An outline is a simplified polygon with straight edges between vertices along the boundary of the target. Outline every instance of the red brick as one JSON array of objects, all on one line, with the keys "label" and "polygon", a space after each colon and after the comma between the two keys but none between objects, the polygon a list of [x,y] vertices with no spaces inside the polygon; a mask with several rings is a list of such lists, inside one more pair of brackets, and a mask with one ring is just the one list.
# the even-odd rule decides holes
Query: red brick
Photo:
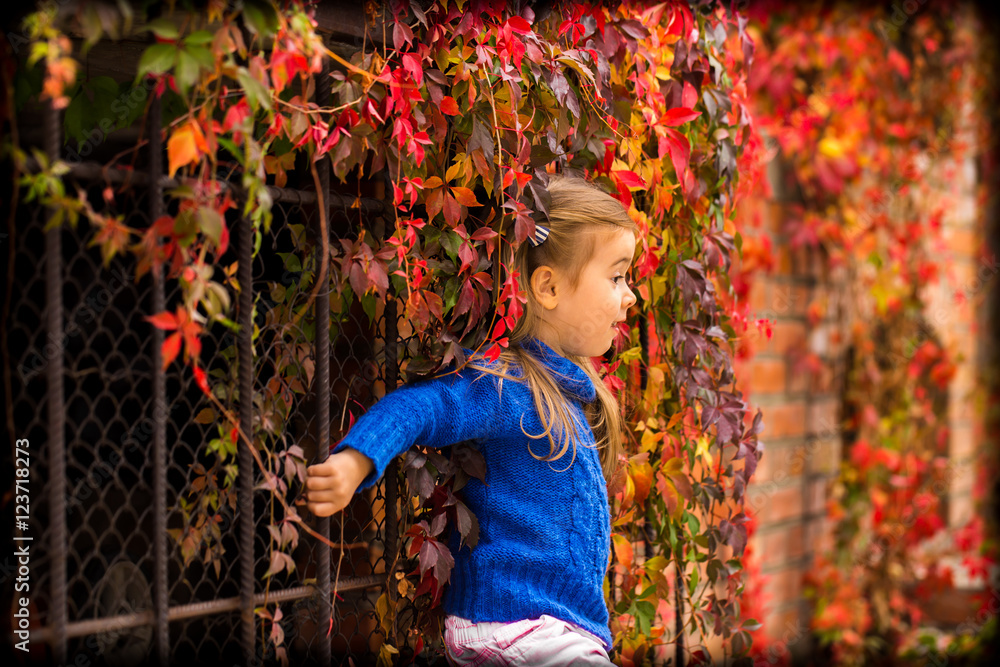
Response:
[{"label": "red brick", "polygon": [[771,281],[761,275],[755,279],[751,285],[748,297],[748,301],[751,311],[756,316],[765,316],[760,314],[768,309],[768,305],[770,298]]},{"label": "red brick", "polygon": [[762,525],[784,521],[789,519],[801,517],[803,513],[802,490],[800,485],[794,484],[790,486],[778,487],[774,483],[753,484],[747,492],[747,504],[755,511]]},{"label": "red brick", "polygon": [[975,229],[952,227],[945,232],[946,242],[949,248],[957,255],[972,258],[976,257],[982,248],[983,240],[983,236]]},{"label": "red brick", "polygon": [[827,437],[839,431],[839,422],[838,417],[839,405],[839,401],[835,399],[824,399],[810,403],[808,411],[806,425],[809,433]]},{"label": "red brick", "polygon": [[825,514],[825,508],[828,495],[828,483],[826,478],[817,478],[809,481],[807,485],[807,512],[814,515],[819,514]]},{"label": "red brick", "polygon": [[808,624],[802,617],[802,612],[798,606],[791,606],[778,610],[774,604],[769,607],[776,610],[768,613],[766,618],[762,619],[764,634],[772,641],[766,650],[766,656],[773,656],[780,658],[795,650],[798,643],[809,639],[810,633]]},{"label": "red brick", "polygon": [[760,460],[753,479],[753,483],[760,483],[776,481],[780,484],[800,475],[804,472],[808,456],[805,445],[800,443],[792,446],[768,446]]},{"label": "red brick", "polygon": [[762,311],[767,316],[778,320],[802,316],[808,304],[809,295],[806,289],[786,281],[772,283],[769,302]]},{"label": "red brick", "polygon": [[807,448],[810,454],[809,459],[809,468],[811,472],[818,474],[832,474],[838,471],[840,463],[840,444],[839,440],[834,439],[812,440]]},{"label": "red brick", "polygon": [[784,226],[788,215],[785,206],[778,202],[770,201],[765,216],[765,220],[767,225],[767,229],[775,233],[780,234],[784,234]]},{"label": "red brick", "polygon": [[756,547],[755,553],[760,554],[762,562],[766,557],[766,562],[770,564],[780,564],[801,558],[804,553],[804,535],[802,523],[786,526],[776,527],[755,534],[754,539]]},{"label": "red brick", "polygon": [[785,391],[786,369],[786,361],[780,360],[754,359],[752,366],[748,391],[752,394],[759,394],[778,393]]},{"label": "red brick", "polygon": [[786,569],[768,573],[769,579],[765,585],[765,593],[773,605],[799,600],[801,596],[803,571],[800,566],[793,566]]},{"label": "red brick", "polygon": [[796,321],[777,321],[772,329],[772,339],[766,341],[766,345],[762,347],[761,352],[771,353],[782,356],[786,355],[790,351],[795,351],[805,348],[807,338],[806,327],[804,323]]},{"label": "red brick", "polygon": [[796,357],[791,364],[791,370],[789,375],[787,391],[789,394],[796,395],[809,392],[811,388],[813,375],[812,371],[803,367],[801,359]]},{"label": "red brick", "polygon": [[977,449],[977,439],[974,428],[970,425],[955,425],[950,430],[950,446],[949,457],[956,461],[963,461],[968,459],[973,456]]},{"label": "red brick", "polygon": [[804,536],[806,549],[816,553],[828,553],[832,552],[834,545],[834,530],[836,523],[824,515],[810,520],[804,524]]},{"label": "red brick", "polygon": [[770,439],[805,435],[806,412],[804,403],[796,401],[778,405],[762,408],[764,424],[764,429],[761,438]]},{"label": "red brick", "polygon": [[975,508],[972,496],[967,493],[952,495],[949,499],[949,513],[948,522],[951,527],[961,527],[973,517]]},{"label": "red brick", "polygon": [[950,493],[956,495],[972,491],[974,485],[976,474],[975,466],[971,462],[957,461],[950,461],[952,468],[952,472],[950,484]]},{"label": "red brick", "polygon": [[817,372],[808,374],[809,382],[809,391],[815,395],[827,394],[840,391],[838,371],[834,369],[832,362],[823,361]]}]

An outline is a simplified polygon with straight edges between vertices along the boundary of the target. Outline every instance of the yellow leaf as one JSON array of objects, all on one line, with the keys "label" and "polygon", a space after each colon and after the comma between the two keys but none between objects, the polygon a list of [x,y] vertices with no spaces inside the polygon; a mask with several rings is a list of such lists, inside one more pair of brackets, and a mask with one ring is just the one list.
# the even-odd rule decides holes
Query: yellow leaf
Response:
[{"label": "yellow leaf", "polygon": [[652,451],[656,448],[656,444],[662,440],[664,434],[661,432],[655,432],[651,430],[645,430],[641,439],[640,452],[648,452]]},{"label": "yellow leaf", "polygon": [[198,141],[199,129],[195,127],[193,122],[189,122],[175,131],[169,139],[167,145],[169,169],[169,177],[173,177],[178,168],[199,160]]},{"label": "yellow leaf", "polygon": [[698,438],[696,450],[696,455],[703,457],[710,466],[713,462],[713,458],[709,450],[709,440],[705,435]]},{"label": "yellow leaf", "polygon": [[826,137],[820,141],[818,147],[821,154],[834,159],[841,157],[845,151],[844,145],[838,140],[831,137]]},{"label": "yellow leaf", "polygon": [[463,163],[456,158],[455,162],[447,169],[445,181],[450,182],[463,175],[465,170]]}]

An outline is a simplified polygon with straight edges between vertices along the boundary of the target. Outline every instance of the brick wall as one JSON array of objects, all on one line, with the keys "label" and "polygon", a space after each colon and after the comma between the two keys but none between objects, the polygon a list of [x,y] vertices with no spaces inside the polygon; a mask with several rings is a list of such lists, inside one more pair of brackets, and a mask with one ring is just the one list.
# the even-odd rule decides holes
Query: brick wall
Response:
[{"label": "brick wall", "polygon": [[[757,275],[749,297],[753,317],[774,321],[771,340],[756,334],[753,358],[738,365],[737,375],[753,406],[763,409],[765,452],[747,496],[758,517],[758,528],[752,542],[762,574],[767,577],[765,592],[768,614],[763,621],[768,643],[802,657],[812,650],[808,631],[811,609],[802,596],[802,578],[817,552],[826,550],[833,544],[825,507],[830,482],[836,475],[842,457],[841,397],[851,311],[845,274],[826,271],[819,250],[807,247],[791,248],[783,227],[790,211],[780,192],[779,163],[772,163],[770,177],[776,195],[772,201],[748,202],[738,215],[744,222],[756,216],[762,223],[758,233],[770,236],[776,261],[770,275]],[[982,361],[982,303],[999,268],[995,257],[982,258],[982,242],[985,236],[972,148],[976,140],[971,127],[974,109],[964,109],[964,128],[945,149],[929,155],[927,178],[933,185],[922,210],[942,204],[947,213],[942,221],[945,246],[937,258],[946,269],[939,285],[930,292],[925,317],[946,347],[965,354],[949,387],[949,449],[952,460],[948,502],[949,524],[956,527],[973,515],[973,457],[982,435],[976,372]],[[955,160],[950,148],[969,146],[963,158]],[[809,352],[816,356],[811,367],[803,362]],[[959,570],[956,577],[957,587],[966,584]]]}]

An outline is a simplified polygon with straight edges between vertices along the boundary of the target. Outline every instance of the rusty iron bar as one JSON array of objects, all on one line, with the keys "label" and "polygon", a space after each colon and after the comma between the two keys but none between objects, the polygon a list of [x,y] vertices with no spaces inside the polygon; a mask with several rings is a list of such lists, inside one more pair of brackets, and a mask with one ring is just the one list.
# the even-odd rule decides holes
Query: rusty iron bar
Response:
[{"label": "rusty iron bar", "polygon": [[[68,175],[83,181],[105,181],[113,183],[127,183],[140,187],[148,186],[149,176],[145,173],[107,167],[95,162],[80,162],[70,166]],[[352,197],[330,192],[326,201],[328,210],[335,207],[346,210],[360,210],[363,215],[368,216],[384,215],[387,211],[384,200],[365,197]],[[267,185],[266,190],[274,201],[296,205],[315,205],[317,201],[316,192]],[[241,187],[225,181],[216,182],[223,191],[228,190],[237,198],[245,198],[245,192]],[[160,175],[159,184],[162,189],[176,188],[183,183],[179,180]],[[25,171],[32,173],[40,172],[40,166],[32,156],[25,161]]]},{"label": "rusty iron bar", "polygon": [[[255,620],[253,599],[254,593],[254,546],[255,522],[253,492],[254,463],[251,450],[247,443],[241,442],[238,451],[238,479],[237,500],[239,509],[238,526],[238,535],[240,547],[239,559],[240,617],[240,633],[245,663],[249,665],[255,657]],[[238,308],[239,329],[238,344],[239,424],[242,433],[252,440],[253,436],[253,320],[252,255],[254,231],[249,217],[241,216],[239,223],[238,248],[238,279],[240,290]]]},{"label": "rusty iron bar", "polygon": [[[52,637],[53,659],[56,664],[66,664],[68,646],[66,626],[68,622],[67,587],[67,550],[65,409],[64,400],[64,376],[65,356],[60,349],[60,353],[50,360],[46,368],[49,439],[48,445],[49,461],[48,495],[51,510],[49,532],[52,558],[50,619],[55,629]],[[64,331],[62,293],[62,268],[61,225],[54,225],[46,231],[45,248],[46,293],[45,316],[48,340],[60,341]],[[58,111],[50,102],[46,107],[44,118],[45,130],[44,147],[51,164],[60,157],[58,139],[62,136]]]},{"label": "rusty iron bar", "polygon": [[[330,346],[331,295],[329,269],[320,287],[314,307],[315,317],[314,351],[315,359],[315,382],[317,463],[327,459],[331,438],[330,411],[331,384],[330,379]],[[319,592],[331,590],[331,551],[321,543],[319,547],[317,569],[317,584]],[[323,71],[315,80],[315,95],[317,103],[321,109],[329,104],[331,85],[328,62],[324,61]],[[331,196],[330,185],[330,160],[324,157],[316,166],[319,179],[318,189],[322,194],[328,210]],[[331,665],[331,640],[321,634],[318,653],[319,663],[323,665]],[[333,598],[329,597],[321,603],[320,628],[330,627]],[[318,532],[327,540],[330,536],[330,517],[322,517]],[[320,228],[321,216],[316,215],[317,239],[322,232]],[[326,238],[330,239],[329,218],[327,214]],[[322,253],[323,244],[317,242],[317,254]]]},{"label": "rusty iron bar", "polygon": [[[119,631],[130,628],[151,625],[156,621],[153,609],[140,612],[68,623],[61,629],[67,638],[80,637],[106,632]],[[169,608],[168,613],[168,621],[174,622],[230,612],[239,611],[242,604],[241,598],[237,596],[204,602],[187,604]],[[254,606],[292,601],[307,598],[317,594],[317,588],[312,586],[300,586],[283,590],[255,594],[251,600]],[[339,593],[381,587],[384,583],[384,575],[379,574],[351,578],[341,581],[337,589]],[[60,630],[50,625],[31,631],[30,642],[51,641]],[[332,596],[332,587],[328,593]]]},{"label": "rusty iron bar", "polygon": [[[164,667],[169,664],[170,645],[168,615],[169,597],[167,535],[166,520],[167,510],[166,377],[162,364],[161,351],[165,336],[164,331],[157,327],[151,327],[153,354],[153,452],[152,456],[154,533],[153,538],[153,580],[155,615],[154,643],[158,664]],[[164,212],[163,195],[160,177],[162,173],[162,145],[160,129],[162,111],[160,99],[155,97],[151,103],[149,118],[149,170],[148,189],[150,222],[157,220]],[[152,310],[156,314],[165,310],[164,268],[155,266],[152,270],[153,287],[152,296]]]},{"label": "rusty iron bar", "polygon": [[[384,502],[385,512],[385,542],[384,546],[385,570],[388,575],[394,571],[400,543],[397,510],[399,493],[398,464],[395,457],[387,467],[384,477],[385,498]],[[391,300],[384,307],[385,327],[385,384],[387,393],[397,387],[399,367],[396,300]],[[387,575],[386,583],[388,598],[395,603],[397,590],[392,577]]]}]

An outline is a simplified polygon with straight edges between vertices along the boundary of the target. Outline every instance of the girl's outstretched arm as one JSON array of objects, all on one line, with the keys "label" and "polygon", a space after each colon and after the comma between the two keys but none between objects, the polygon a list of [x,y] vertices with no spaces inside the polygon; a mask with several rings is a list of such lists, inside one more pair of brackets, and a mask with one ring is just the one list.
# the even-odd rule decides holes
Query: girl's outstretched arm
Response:
[{"label": "girl's outstretched arm", "polygon": [[373,470],[374,464],[368,457],[353,449],[348,448],[330,455],[324,462],[307,467],[306,491],[307,507],[314,515],[322,517],[329,516],[345,508],[361,483]]},{"label": "girl's outstretched arm", "polygon": [[380,479],[389,461],[415,444],[443,447],[463,441],[486,438],[497,425],[499,398],[495,376],[466,368],[461,372],[399,388],[375,404],[360,418],[326,461],[307,467],[306,493],[307,507],[318,516],[328,516],[344,508],[358,489],[370,486]]}]

